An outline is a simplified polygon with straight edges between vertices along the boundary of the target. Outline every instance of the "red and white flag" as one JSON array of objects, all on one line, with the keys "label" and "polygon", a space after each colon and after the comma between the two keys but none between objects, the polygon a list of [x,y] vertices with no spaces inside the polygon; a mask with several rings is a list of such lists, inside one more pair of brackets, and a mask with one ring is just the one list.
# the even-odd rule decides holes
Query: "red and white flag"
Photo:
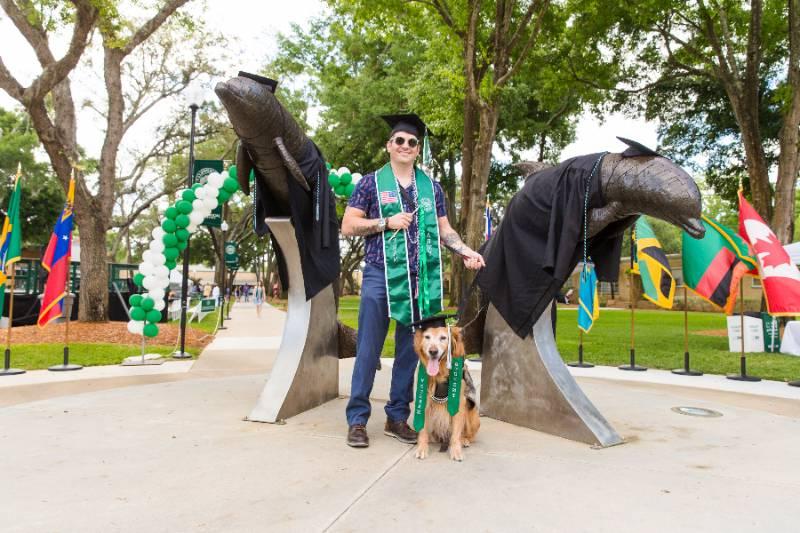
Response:
[{"label": "red and white flag", "polygon": [[740,190],[739,195],[739,233],[751,246],[758,261],[758,268],[767,302],[768,314],[775,316],[789,316],[800,315],[800,271],[793,263],[775,234],[745,199]]}]

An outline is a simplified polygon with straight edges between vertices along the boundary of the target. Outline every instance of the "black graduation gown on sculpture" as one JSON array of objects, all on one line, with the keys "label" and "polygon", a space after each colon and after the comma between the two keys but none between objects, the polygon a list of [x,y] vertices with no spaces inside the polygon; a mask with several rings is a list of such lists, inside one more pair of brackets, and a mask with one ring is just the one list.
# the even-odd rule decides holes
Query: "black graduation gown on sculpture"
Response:
[{"label": "black graduation gown on sculpture", "polygon": [[[598,153],[573,158],[531,176],[510,202],[500,226],[481,251],[486,263],[476,278],[484,296],[491,302],[515,332],[523,339],[531,334],[533,325],[582,259],[584,206],[586,184],[595,163],[603,154]],[[624,230],[635,222],[636,215],[611,224],[588,242],[588,255],[594,262],[598,279],[604,281],[617,281],[619,270],[619,260]],[[603,207],[604,203],[598,172],[590,181],[588,209]]]},{"label": "black graduation gown on sculpture", "polygon": [[[287,177],[292,222],[299,247],[306,299],[309,300],[327,286],[337,279],[340,273],[340,256],[338,234],[338,222],[336,217],[335,200],[328,182],[328,173],[324,158],[315,144],[309,140],[302,157],[298,159],[297,163],[311,187],[311,192],[306,192],[291,176]],[[271,197],[267,188],[261,184],[261,180],[256,179],[256,197],[254,203],[255,233],[260,236],[266,235],[270,231],[263,219],[274,216],[287,216],[279,210],[278,205]],[[273,248],[277,252],[279,273],[283,286],[287,287],[289,282],[287,269],[283,255],[275,239],[271,235]]]}]

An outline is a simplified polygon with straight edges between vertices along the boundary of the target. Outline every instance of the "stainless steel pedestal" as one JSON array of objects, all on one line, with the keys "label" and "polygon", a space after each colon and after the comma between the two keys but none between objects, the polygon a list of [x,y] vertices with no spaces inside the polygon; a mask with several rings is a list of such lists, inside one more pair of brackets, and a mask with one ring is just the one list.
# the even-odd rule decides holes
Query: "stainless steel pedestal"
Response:
[{"label": "stainless steel pedestal", "polygon": [[522,339],[512,330],[494,307],[490,305],[487,311],[484,336],[480,405],[481,415],[573,440],[606,447],[623,443],[622,439],[585,395],[567,369],[557,349],[552,330],[550,307],[546,309],[533,327],[533,335]]},{"label": "stainless steel pedestal", "polygon": [[251,421],[275,423],[320,405],[338,396],[338,362],[336,305],[332,286],[328,286],[308,302],[305,297],[304,282],[298,246],[293,227],[288,218],[267,218],[266,222],[276,239],[285,257],[289,280],[287,317],[278,354],[268,380],[254,408],[247,418]]}]

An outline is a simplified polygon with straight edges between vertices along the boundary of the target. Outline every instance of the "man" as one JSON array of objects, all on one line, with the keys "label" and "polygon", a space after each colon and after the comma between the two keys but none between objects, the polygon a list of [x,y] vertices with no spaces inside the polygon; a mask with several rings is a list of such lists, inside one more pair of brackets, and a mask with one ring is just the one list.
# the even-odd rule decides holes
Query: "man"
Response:
[{"label": "man", "polygon": [[392,115],[382,117],[392,129],[385,147],[391,161],[376,172],[365,175],[357,184],[344,215],[341,231],[344,236],[365,236],[365,259],[358,324],[357,354],[352,379],[351,395],[346,411],[348,426],[347,444],[353,447],[369,446],[366,424],[371,412],[369,399],[390,319],[396,319],[395,350],[389,401],[385,408],[387,419],[383,433],[407,444],[416,444],[417,435],[407,424],[412,399],[414,372],[417,362],[410,323],[434,315],[442,309],[441,258],[440,243],[462,257],[466,268],[478,269],[484,265],[483,257],[463,243],[448,221],[442,188],[415,165],[426,126],[417,115]]}]

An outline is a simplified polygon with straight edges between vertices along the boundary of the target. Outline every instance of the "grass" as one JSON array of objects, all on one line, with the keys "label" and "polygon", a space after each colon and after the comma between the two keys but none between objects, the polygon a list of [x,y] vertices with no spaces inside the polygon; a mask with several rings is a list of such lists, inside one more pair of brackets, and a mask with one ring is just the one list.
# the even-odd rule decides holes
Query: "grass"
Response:
[{"label": "grass", "polygon": [[[668,370],[683,367],[684,340],[684,317],[682,312],[638,310],[635,316],[636,361],[638,365]],[[726,330],[726,316],[716,313],[689,312],[689,348],[692,369],[711,374],[739,373],[740,354],[728,352],[728,336],[716,336],[699,333],[711,330]],[[584,360],[599,365],[616,366],[629,363],[630,351],[630,312],[601,309],[601,315],[589,335],[584,335]],[[800,380],[800,357],[771,353],[747,353],[747,374],[778,381]],[[577,360],[578,344],[577,309],[558,309],[557,345],[565,361]],[[340,298],[339,320],[352,327],[357,327],[359,296],[349,296]],[[381,355],[391,357],[394,353],[394,322],[393,320]]]},{"label": "grass", "polygon": [[[85,366],[112,365],[121,363],[126,357],[141,354],[141,345],[134,345],[103,343],[70,343],[70,363]],[[43,369],[63,363],[63,343],[49,343],[47,344],[12,344],[11,360],[11,367],[28,370]],[[170,354],[175,350],[175,346],[157,345],[149,345],[145,348],[147,353],[158,353],[164,355]],[[200,350],[196,348],[186,347],[187,352],[196,357]]]}]

